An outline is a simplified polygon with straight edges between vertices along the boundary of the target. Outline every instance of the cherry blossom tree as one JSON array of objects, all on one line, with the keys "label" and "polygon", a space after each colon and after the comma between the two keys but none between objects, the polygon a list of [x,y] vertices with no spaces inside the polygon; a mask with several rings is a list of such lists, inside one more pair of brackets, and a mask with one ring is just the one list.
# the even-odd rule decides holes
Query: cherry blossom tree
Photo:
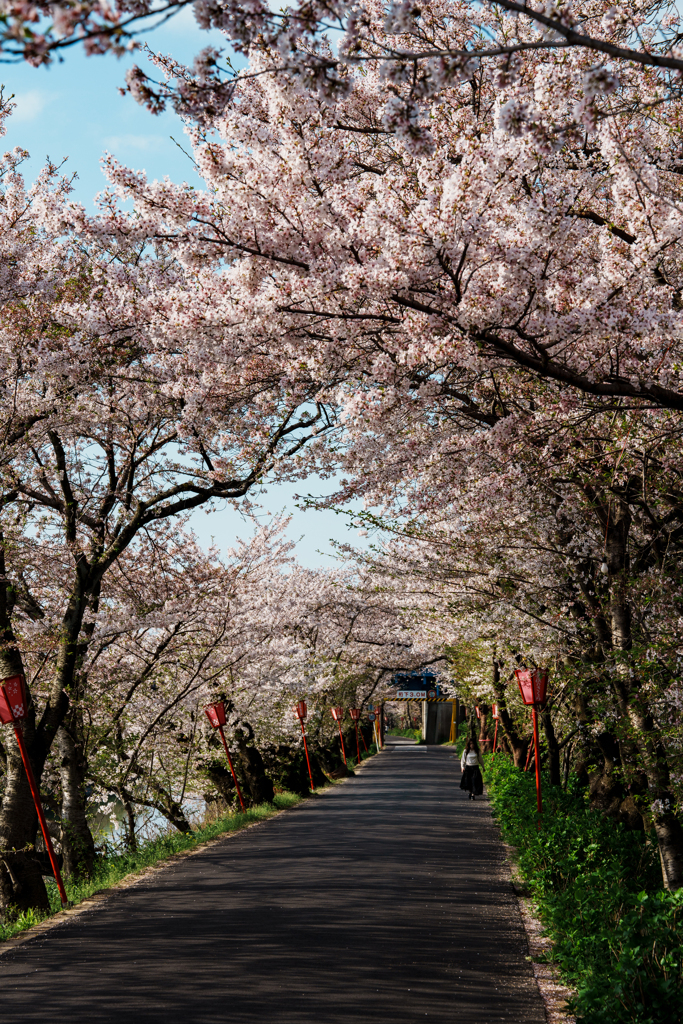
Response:
[{"label": "cherry blossom tree", "polygon": [[[235,794],[221,752],[201,710],[208,701],[224,699],[228,710],[228,731],[245,798],[255,804],[273,798],[273,780],[294,780],[292,761],[301,761],[301,736],[291,706],[302,697],[309,701],[309,739],[319,781],[340,762],[337,737],[328,708],[337,704],[363,706],[381,680],[398,666],[421,664],[428,652],[416,648],[393,603],[367,591],[357,573],[304,571],[291,562],[292,543],[280,540],[281,524],[275,523],[228,553],[227,561],[201,551],[190,538],[167,525],[164,536],[120,558],[108,579],[81,670],[83,682],[79,708],[83,735],[82,771],[75,783],[63,780],[67,766],[59,751],[51,770],[54,788],[76,792],[85,803],[84,783],[94,785],[98,800],[116,794],[125,808],[127,842],[134,847],[140,808],[151,808],[183,832],[192,828],[183,802],[189,794],[231,802]],[[44,619],[26,623],[21,642],[26,660],[42,666],[49,628]],[[68,824],[62,816],[62,849],[69,852]],[[36,667],[34,692],[43,697]]]},{"label": "cherry blossom tree", "polygon": [[[416,548],[400,554],[407,578],[438,580],[441,595],[422,594],[410,636],[442,637],[445,612],[436,614],[430,600],[452,613],[454,578],[462,591],[452,644],[466,621],[469,644],[487,642],[494,693],[517,659],[560,661],[577,682],[567,690],[589,729],[607,716],[620,761],[617,781],[648,797],[669,886],[683,882],[683,849],[674,793],[675,740],[666,722],[679,640],[673,613],[678,554],[678,415],[681,405],[679,86],[629,56],[619,68],[596,66],[588,44],[573,47],[571,11],[544,13],[565,25],[564,42],[540,37],[529,19],[463,5],[414,10],[378,7],[360,11],[336,55],[317,42],[318,10],[311,7],[306,29],[294,14],[269,32],[270,17],[257,9],[251,23],[261,33],[239,82],[221,71],[218,54],[206,53],[193,71],[157,58],[166,82],[159,87],[135,72],[129,88],[155,110],[170,100],[186,115],[205,191],[148,179],[108,160],[110,188],[96,217],[45,188],[36,202],[48,237],[68,237],[79,271],[51,313],[60,351],[97,350],[97,366],[83,357],[83,384],[8,450],[6,490],[22,531],[60,529],[78,568],[70,652],[100,604],[104,576],[140,532],[215,497],[244,495],[270,472],[292,477],[342,462],[347,476],[337,500],[359,495],[412,527]],[[304,603],[296,609],[297,658],[286,699],[310,676],[326,686],[339,648],[348,679],[377,686],[399,659],[352,658],[328,619],[320,656],[317,619],[306,636]],[[605,6],[585,7],[585,33],[603,32],[622,44],[665,11],[656,5],[604,22]],[[140,449],[142,484],[134,501],[120,482]],[[670,11],[670,38],[643,37],[640,54],[676,45],[676,20]],[[258,660],[249,700],[264,690],[269,658]],[[593,707],[584,699],[592,679],[601,697]],[[268,641],[270,664],[282,667],[275,643]],[[471,58],[493,39],[496,52]],[[514,747],[513,714],[505,729]],[[426,575],[425,550],[436,552]]]},{"label": "cherry blossom tree", "polygon": [[[204,194],[165,182],[152,183],[109,160],[110,180],[119,197],[133,201],[133,213],[123,213],[113,194],[97,218],[64,203],[49,213],[94,243],[140,245],[143,238],[182,264],[216,276],[211,320],[229,322],[238,295],[241,326],[292,369],[304,363],[319,380],[335,379],[345,441],[336,450],[350,476],[338,498],[363,495],[405,517],[426,514],[438,503],[456,506],[455,519],[476,513],[494,554],[506,527],[499,503],[494,523],[485,514],[490,497],[537,484],[554,508],[560,498],[546,493],[548,468],[571,482],[567,537],[604,533],[609,584],[602,613],[586,604],[590,630],[610,620],[594,661],[610,663],[608,685],[635,748],[630,760],[644,773],[655,806],[667,881],[675,888],[681,880],[681,831],[670,794],[668,754],[658,754],[663,731],[641,699],[648,686],[630,628],[642,583],[629,578],[629,543],[643,546],[639,572],[645,578],[659,557],[646,537],[630,532],[635,509],[617,472],[627,456],[612,459],[613,480],[604,480],[600,468],[615,450],[631,452],[631,429],[640,440],[656,494],[666,495],[678,443],[676,422],[669,417],[680,409],[679,209],[675,157],[678,145],[675,123],[633,112],[602,121],[593,111],[579,130],[562,76],[546,77],[545,91],[534,90],[534,116],[521,115],[519,86],[528,90],[540,67],[528,58],[518,77],[501,84],[493,73],[452,83],[431,109],[429,139],[401,131],[378,116],[386,85],[371,64],[354,77],[353,87],[333,99],[293,88],[282,75],[269,72],[271,56],[252,56],[253,78],[240,83],[234,105],[211,114],[196,101],[195,157],[208,185]],[[545,539],[545,509],[532,504],[526,516]],[[677,542],[658,512],[653,514],[673,558]],[[551,120],[560,109],[566,120],[555,145]],[[662,445],[672,456],[654,457]],[[572,638],[564,655],[575,657]]]},{"label": "cherry blossom tree", "polygon": [[[4,410],[2,466],[3,546],[2,673],[5,677],[25,671],[15,632],[16,616],[45,614],[26,581],[20,536],[38,537],[50,551],[57,538],[62,574],[57,600],[61,602],[50,663],[51,681],[43,708],[32,704],[25,734],[37,777],[53,744],[58,743],[64,763],[69,762],[74,793],[65,788],[63,816],[81,845],[87,833],[81,798],[81,669],[107,574],[143,534],[153,538],[166,522],[215,500],[235,500],[260,486],[266,476],[305,473],[307,444],[315,464],[315,446],[330,424],[318,383],[304,366],[296,377],[251,336],[243,337],[236,316],[231,328],[223,318],[211,328],[204,316],[221,278],[188,272],[163,251],[149,257],[129,242],[106,252],[101,244],[67,241],[36,223],[37,209],[46,223],[63,206],[66,183],[52,184],[56,171],[50,170],[27,192],[11,156],[5,175],[3,242],[7,253],[2,339]],[[0,822],[0,842],[4,850],[16,849],[0,875],[4,903],[25,906],[46,903],[38,867],[25,852],[35,833],[33,811],[18,752],[10,735],[6,739],[7,768]]]},{"label": "cherry blossom tree", "polygon": [[[257,45],[275,50],[287,58],[287,70],[331,93],[347,87],[345,71],[364,63],[382,61],[393,74],[414,78],[413,93],[420,99],[446,85],[471,64],[538,53],[559,57],[575,49],[599,60],[657,70],[663,88],[677,95],[676,73],[681,71],[679,19],[675,4],[650,0],[626,6],[601,2],[561,3],[539,7],[516,0],[504,0],[478,5],[464,1],[416,6],[408,2],[351,4],[326,0],[306,0],[281,12],[262,2],[174,0],[108,3],[92,0],[75,4],[69,0],[25,5],[5,3],[0,45],[7,58],[25,59],[36,65],[48,63],[66,49],[82,44],[89,55],[111,51],[118,55],[135,46],[135,36],[167,20],[190,5],[200,28],[220,29],[237,50],[250,53]],[[341,42],[335,55],[325,45],[325,33],[331,30],[341,33]]]},{"label": "cherry blossom tree", "polygon": [[465,692],[500,704],[503,727],[518,763],[523,763],[525,746],[516,687],[506,688],[516,666],[550,664],[554,669],[553,715],[543,716],[554,782],[559,782],[560,752],[574,742],[575,765],[590,786],[593,803],[633,827],[641,814],[658,835],[665,885],[680,888],[683,838],[678,810],[681,797],[681,741],[678,725],[680,647],[680,426],[673,414],[616,409],[586,416],[585,401],[566,413],[535,412],[497,437],[496,430],[469,435],[439,425],[430,461],[409,480],[401,452],[396,459],[404,474],[404,487],[396,499],[396,467],[387,466],[387,486],[375,489],[370,500],[386,503],[385,529],[393,521],[400,536],[374,564],[380,582],[414,608],[416,637],[425,632],[441,636],[451,651],[478,651]]}]

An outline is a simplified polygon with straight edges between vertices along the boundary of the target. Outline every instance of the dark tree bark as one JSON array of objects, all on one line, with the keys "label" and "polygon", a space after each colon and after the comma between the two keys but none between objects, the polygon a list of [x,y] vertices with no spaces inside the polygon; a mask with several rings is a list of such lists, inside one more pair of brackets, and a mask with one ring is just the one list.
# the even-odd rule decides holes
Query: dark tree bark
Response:
[{"label": "dark tree bark", "polygon": [[492,680],[498,706],[501,726],[505,737],[511,750],[515,766],[523,769],[524,767],[529,745],[529,739],[520,736],[507,709],[505,687],[501,680],[500,671],[501,665],[497,658],[493,658]]},{"label": "dark tree bark", "polygon": [[136,804],[156,810],[174,827],[182,833],[191,833],[193,829],[184,812],[181,805],[163,785],[155,779],[147,779],[148,785],[148,794],[143,798],[137,797],[123,786],[118,789],[127,811],[129,836],[134,836],[134,820],[133,809]]},{"label": "dark tree bark", "polygon": [[248,723],[245,730],[237,728],[234,733],[236,751],[235,766],[239,776],[245,802],[249,805],[254,805],[272,802],[274,795],[274,789],[272,781],[267,774],[264,760],[260,752],[253,742],[254,732]]},{"label": "dark tree bark", "polygon": [[625,500],[616,500],[611,507],[606,532],[606,554],[609,578],[609,599],[613,650],[616,657],[616,673],[614,685],[623,714],[632,727],[633,738],[638,750],[638,766],[647,778],[648,799],[658,843],[664,884],[667,889],[676,890],[683,887],[683,827],[676,813],[666,753],[649,711],[643,709],[643,699],[640,692],[640,681],[633,676],[630,655],[632,647],[632,617],[629,599],[629,574],[630,566],[628,539],[631,522],[630,508]]},{"label": "dark tree bark", "polygon": [[478,741],[480,750],[483,752],[487,750],[490,742],[488,734],[488,716],[490,709],[487,704],[481,703],[478,705],[480,714],[479,723],[479,732]]},{"label": "dark tree bark", "polygon": [[[3,915],[9,913],[11,908],[22,911],[32,907],[47,911],[49,903],[39,863],[32,855],[38,824],[37,816],[21,756],[12,725],[4,728],[4,746],[6,754],[6,771],[5,788],[0,816],[0,905]],[[0,533],[0,678],[4,679],[15,675],[24,675],[24,668],[11,625],[11,613],[14,597],[6,576],[4,541]],[[29,714],[23,725],[24,739],[36,778],[40,779],[43,763],[34,759],[35,735],[35,711],[29,696]]]},{"label": "dark tree bark", "polygon": [[541,723],[545,734],[548,753],[548,763],[550,774],[551,785],[556,786],[561,786],[562,780],[561,774],[560,753],[560,749],[554,729],[552,721],[551,714],[549,709],[545,709],[540,714]]},{"label": "dark tree bark", "polygon": [[126,847],[132,851],[136,851],[138,847],[136,833],[134,804],[131,796],[124,787],[118,787],[117,791],[119,798],[123,804],[125,816],[124,822]]},{"label": "dark tree bark", "polygon": [[225,804],[230,808],[237,799],[237,795],[232,775],[227,765],[216,760],[211,760],[206,763],[203,770]]},{"label": "dark tree bark", "polygon": [[87,765],[84,756],[82,743],[75,740],[70,730],[66,725],[62,725],[57,732],[56,743],[62,792],[61,827],[61,839],[64,873],[70,877],[90,877],[94,867],[96,853],[94,840],[87,821],[85,783]]}]

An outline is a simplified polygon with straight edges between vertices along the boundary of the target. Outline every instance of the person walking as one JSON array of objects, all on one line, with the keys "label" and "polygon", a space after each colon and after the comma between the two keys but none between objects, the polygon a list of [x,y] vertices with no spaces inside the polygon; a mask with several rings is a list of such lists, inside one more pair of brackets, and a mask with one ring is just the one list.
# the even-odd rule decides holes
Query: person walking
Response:
[{"label": "person walking", "polygon": [[468,799],[474,800],[476,796],[483,794],[483,781],[480,768],[481,758],[476,740],[468,739],[461,760],[461,775],[460,789],[468,791]]}]

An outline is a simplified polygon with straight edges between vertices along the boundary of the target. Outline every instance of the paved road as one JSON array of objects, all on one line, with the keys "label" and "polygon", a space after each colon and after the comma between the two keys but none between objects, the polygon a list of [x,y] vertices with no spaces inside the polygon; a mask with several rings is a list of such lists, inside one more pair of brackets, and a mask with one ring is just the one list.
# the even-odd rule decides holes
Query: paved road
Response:
[{"label": "paved road", "polygon": [[468,802],[458,788],[459,767],[449,748],[424,748],[397,742],[341,787],[177,864],[0,958],[0,1020],[5,1024],[109,1024],[359,1024],[363,1022],[465,1024],[546,1024],[541,1002],[527,961],[524,934],[486,801]]}]

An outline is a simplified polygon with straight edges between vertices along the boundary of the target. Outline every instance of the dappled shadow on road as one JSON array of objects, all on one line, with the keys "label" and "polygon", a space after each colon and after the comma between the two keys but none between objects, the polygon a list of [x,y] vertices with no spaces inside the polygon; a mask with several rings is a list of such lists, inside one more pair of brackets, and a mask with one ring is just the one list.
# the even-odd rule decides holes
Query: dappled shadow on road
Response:
[{"label": "dappled shadow on road", "polygon": [[545,1018],[525,955],[526,944],[516,904],[503,867],[503,854],[485,802],[469,803],[458,788],[459,767],[450,750],[433,748],[417,753],[395,745],[366,766],[360,776],[290,812],[225,841],[116,896],[107,903],[0,959],[3,1011],[8,1022],[84,1022],[216,1024],[358,1024],[367,1020],[406,1024],[424,1020],[484,1024],[495,1021],[540,1024]]}]

